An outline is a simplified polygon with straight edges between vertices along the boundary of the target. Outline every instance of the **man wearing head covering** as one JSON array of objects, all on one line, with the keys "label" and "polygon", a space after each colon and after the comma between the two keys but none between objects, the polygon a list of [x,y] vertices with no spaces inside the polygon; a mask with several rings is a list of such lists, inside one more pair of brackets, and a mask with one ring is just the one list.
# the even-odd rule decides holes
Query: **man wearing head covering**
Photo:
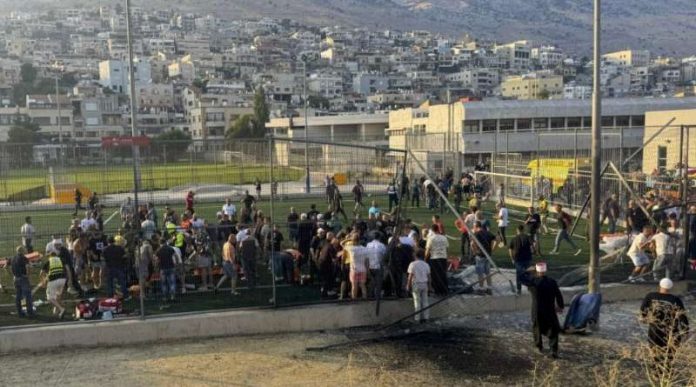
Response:
[{"label": "man wearing head covering", "polygon": [[561,330],[557,315],[563,311],[564,303],[562,294],[555,280],[546,276],[547,266],[544,262],[536,263],[536,275],[532,276],[530,272],[525,273],[522,277],[522,283],[527,286],[532,298],[532,314],[533,332],[535,344],[539,351],[543,352],[543,346],[542,335],[549,337],[549,345],[552,351],[552,358],[558,358],[558,337]]},{"label": "man wearing head covering", "polygon": [[649,325],[648,339],[655,363],[654,369],[659,372],[669,372],[675,351],[688,334],[688,320],[682,300],[677,296],[670,293],[674,283],[668,278],[663,278],[659,283],[659,291],[646,294],[641,306],[641,320]]}]

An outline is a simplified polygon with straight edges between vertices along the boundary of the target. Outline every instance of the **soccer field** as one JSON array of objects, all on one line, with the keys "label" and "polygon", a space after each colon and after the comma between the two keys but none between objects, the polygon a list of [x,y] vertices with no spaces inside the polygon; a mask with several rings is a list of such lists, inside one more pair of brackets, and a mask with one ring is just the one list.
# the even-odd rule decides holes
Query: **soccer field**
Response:
[{"label": "soccer field", "polygon": [[[263,165],[237,166],[218,163],[197,163],[145,164],[141,166],[141,185],[143,190],[165,190],[176,186],[203,184],[229,184],[233,185],[253,183],[257,178],[262,182],[270,182],[270,167]],[[74,167],[55,171],[55,182],[79,184],[101,194],[129,192],[133,187],[133,170],[131,165],[105,165]],[[28,190],[44,188],[44,195],[48,195],[50,180],[49,169],[34,168],[3,171],[0,187],[0,201],[23,201],[22,194]],[[288,180],[298,180],[304,172],[294,168],[276,167],[276,174]],[[34,200],[34,196],[24,196]]]},{"label": "soccer field", "polygon": [[[264,260],[258,268],[260,288],[252,292],[243,290],[240,296],[232,298],[225,291],[219,294],[194,292],[179,297],[178,301],[163,310],[156,300],[148,300],[146,304],[147,314],[154,314],[222,309],[237,307],[262,306],[270,305],[272,279]],[[70,223],[72,210],[39,210],[39,211],[3,213],[2,226],[4,230],[19,230],[25,215],[32,215],[38,236],[34,244],[38,250],[42,250],[53,233],[64,238]],[[560,255],[551,256],[543,255],[541,259],[548,260],[551,274],[557,277],[573,268],[587,263],[588,259],[587,242],[581,238],[575,238],[576,243],[583,248],[582,254],[575,256],[568,245],[563,245]],[[286,200],[276,200],[274,204],[274,218],[287,238],[285,222],[290,207],[295,207],[298,212],[308,211],[311,204],[317,204],[318,209],[325,209],[325,200],[322,196]],[[32,320],[20,319],[11,315],[14,309],[10,304],[14,301],[13,290],[0,294],[0,304],[7,305],[0,308],[0,326],[57,321],[50,313],[50,307],[39,307],[39,318]],[[286,305],[320,301],[320,293],[318,287],[313,286],[297,287],[280,286],[278,290],[278,305]],[[460,256],[459,234],[454,225],[455,216],[445,211],[442,215],[447,234],[451,237],[449,250],[450,256]],[[431,216],[435,213],[425,208],[416,208],[404,207],[404,216],[410,218],[418,225],[430,224]],[[11,256],[14,248],[20,242],[16,233],[3,232],[0,242],[0,256]],[[205,219],[214,220],[216,212],[220,210],[223,203],[197,203],[196,212]],[[498,265],[508,268],[512,267],[507,248],[496,248],[493,257]],[[508,239],[514,235],[514,227],[522,222],[521,208],[511,208],[511,225],[508,229]],[[106,234],[113,235],[118,229],[121,221],[117,215],[105,225]],[[541,242],[542,252],[547,253],[553,246],[555,235],[542,236]],[[493,203],[485,203],[484,208],[487,218],[491,220],[493,234],[497,231],[491,212],[493,208]],[[0,279],[4,286],[11,286],[11,276],[8,270],[0,270]],[[263,197],[258,206],[266,215],[270,215],[270,203],[267,197]],[[178,213],[183,209],[183,198],[171,201]],[[138,306],[136,301],[125,303],[128,310],[136,311]],[[386,197],[374,197],[383,209],[387,202]],[[110,207],[105,210],[105,218],[115,212],[118,208]],[[581,220],[577,233],[584,233],[585,221]],[[352,208],[352,202],[346,201],[346,207],[348,214]],[[36,269],[32,279],[32,284],[37,284]],[[42,299],[46,298],[42,289],[37,295]],[[362,216],[367,216],[365,208]],[[159,213],[162,214],[162,208],[158,208]]]}]

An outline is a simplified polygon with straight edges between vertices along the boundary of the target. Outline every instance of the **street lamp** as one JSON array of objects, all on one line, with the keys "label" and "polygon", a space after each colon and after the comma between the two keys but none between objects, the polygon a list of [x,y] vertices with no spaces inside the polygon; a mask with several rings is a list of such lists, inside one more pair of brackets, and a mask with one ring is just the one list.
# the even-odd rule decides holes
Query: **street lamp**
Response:
[{"label": "street lamp", "polygon": [[299,57],[303,65],[303,91],[304,113],[304,118],[305,162],[306,176],[305,187],[305,191],[308,195],[311,191],[310,178],[308,139],[308,107],[307,84],[307,63],[316,61],[319,57],[314,53],[304,53]]},{"label": "street lamp", "polygon": [[601,58],[601,47],[600,43],[601,31],[601,0],[594,0],[594,29],[593,76],[592,119],[592,142],[591,155],[592,163],[590,209],[590,262],[588,276],[588,287],[589,293],[600,293],[599,250],[599,240],[600,224],[599,219],[601,172],[601,121],[601,87],[600,80]]}]

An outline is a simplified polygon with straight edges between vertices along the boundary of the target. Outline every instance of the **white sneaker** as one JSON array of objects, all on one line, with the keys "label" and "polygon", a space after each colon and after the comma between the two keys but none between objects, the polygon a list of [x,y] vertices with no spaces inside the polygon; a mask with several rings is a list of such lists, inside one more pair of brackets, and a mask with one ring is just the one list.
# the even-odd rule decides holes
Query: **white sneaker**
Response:
[{"label": "white sneaker", "polygon": [[582,249],[578,249],[574,255],[575,256],[577,256],[582,253]]},{"label": "white sneaker", "polygon": [[556,251],[551,251],[547,253],[549,254],[547,255],[557,255],[560,253]]}]

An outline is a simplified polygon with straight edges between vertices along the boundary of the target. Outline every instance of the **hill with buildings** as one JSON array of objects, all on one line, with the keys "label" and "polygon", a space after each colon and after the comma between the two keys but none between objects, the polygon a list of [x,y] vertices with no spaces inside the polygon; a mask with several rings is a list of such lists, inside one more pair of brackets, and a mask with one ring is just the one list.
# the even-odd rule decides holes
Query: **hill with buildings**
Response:
[{"label": "hill with buildings", "polygon": [[[200,13],[213,13],[229,18],[247,18],[260,17],[287,18],[310,24],[325,25],[339,24],[374,29],[397,29],[404,30],[421,29],[446,33],[457,36],[466,33],[478,37],[502,41],[521,39],[542,40],[587,55],[591,48],[591,22],[592,0],[350,0],[181,0],[176,3],[179,9]],[[608,51],[627,47],[648,49],[657,54],[692,54],[696,49],[696,41],[691,39],[692,23],[696,10],[693,0],[615,0],[603,3],[604,17],[604,46]],[[13,0],[0,0],[0,11],[6,12],[13,9],[61,8],[84,5],[95,6],[95,0],[28,0],[20,3]],[[172,3],[164,0],[133,0],[134,6],[160,6],[168,9]],[[102,5],[115,4],[123,1],[99,0]]]}]

